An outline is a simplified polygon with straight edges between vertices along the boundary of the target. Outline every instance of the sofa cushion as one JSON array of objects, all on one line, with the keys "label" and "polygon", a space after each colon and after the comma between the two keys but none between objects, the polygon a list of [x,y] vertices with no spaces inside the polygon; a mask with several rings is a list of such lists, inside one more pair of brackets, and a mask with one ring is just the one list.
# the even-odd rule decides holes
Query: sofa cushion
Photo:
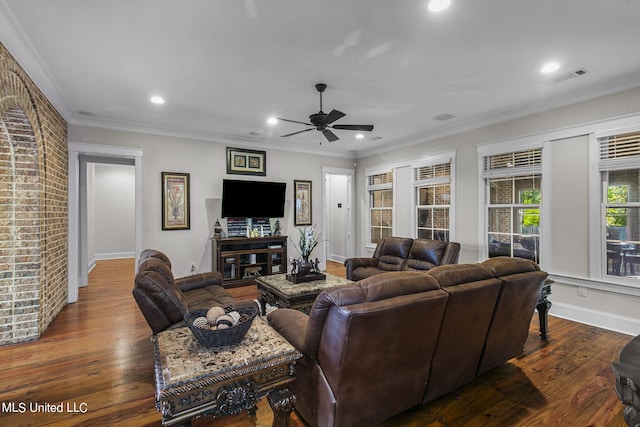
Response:
[{"label": "sofa cushion", "polygon": [[429,270],[427,274],[435,278],[441,287],[444,288],[461,284],[466,283],[479,281],[493,278],[494,276],[493,272],[489,269],[481,265],[475,264],[456,264],[454,265],[444,265],[435,267]]},{"label": "sofa cushion", "polygon": [[212,285],[205,288],[201,288],[190,290],[184,294],[189,311],[196,309],[207,309],[217,305],[224,308],[234,306],[235,300],[224,287],[217,285]]},{"label": "sofa cushion", "polygon": [[533,261],[526,259],[514,257],[515,258],[507,257],[493,257],[495,258],[490,258],[482,262],[481,265],[491,270],[495,277],[507,276],[511,274],[528,272],[539,271],[540,267]]},{"label": "sofa cushion", "polygon": [[146,293],[162,311],[171,322],[178,322],[182,321],[184,316],[188,310],[187,302],[183,294],[170,283],[158,272],[149,270],[140,272],[136,276],[135,281],[135,285]]},{"label": "sofa cushion", "polygon": [[409,253],[413,240],[409,238],[387,237],[378,245],[374,254],[374,258],[378,258],[378,269],[385,271],[399,271],[404,269],[405,263]]},{"label": "sofa cushion", "polygon": [[447,242],[437,240],[419,239],[415,239],[411,246],[406,265],[406,269],[411,270],[428,270],[440,264],[444,254],[447,244]]}]

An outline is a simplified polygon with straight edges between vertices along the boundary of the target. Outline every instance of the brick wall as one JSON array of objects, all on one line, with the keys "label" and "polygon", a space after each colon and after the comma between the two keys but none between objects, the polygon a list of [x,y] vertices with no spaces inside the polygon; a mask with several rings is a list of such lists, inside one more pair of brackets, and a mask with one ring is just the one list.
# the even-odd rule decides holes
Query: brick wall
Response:
[{"label": "brick wall", "polygon": [[68,159],[66,122],[30,79],[4,47],[0,43],[0,345],[36,340],[67,303],[67,226],[68,216],[67,207]]}]

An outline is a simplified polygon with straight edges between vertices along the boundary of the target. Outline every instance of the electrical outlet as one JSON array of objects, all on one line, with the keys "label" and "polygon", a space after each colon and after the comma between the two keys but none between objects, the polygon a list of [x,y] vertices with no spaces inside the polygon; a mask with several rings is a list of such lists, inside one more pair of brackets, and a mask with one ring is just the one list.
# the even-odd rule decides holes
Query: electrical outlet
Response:
[{"label": "electrical outlet", "polygon": [[193,263],[190,264],[191,266],[190,270],[191,274],[195,274],[197,273],[197,269],[195,263],[191,262]]},{"label": "electrical outlet", "polygon": [[577,289],[577,295],[582,297],[586,297],[587,295],[587,289],[586,287],[578,286]]}]

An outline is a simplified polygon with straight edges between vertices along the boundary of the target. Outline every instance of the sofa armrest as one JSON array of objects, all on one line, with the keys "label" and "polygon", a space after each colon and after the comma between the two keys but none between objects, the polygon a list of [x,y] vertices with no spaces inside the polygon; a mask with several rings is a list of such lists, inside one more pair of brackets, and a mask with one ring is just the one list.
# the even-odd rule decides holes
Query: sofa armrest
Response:
[{"label": "sofa armrest", "polygon": [[353,271],[357,268],[362,267],[377,267],[378,263],[378,258],[347,258],[344,262],[346,269],[346,277],[351,281]]},{"label": "sofa armrest", "polygon": [[175,287],[183,292],[195,289],[201,288],[205,288],[212,285],[218,285],[222,286],[223,281],[222,276],[219,272],[206,272],[175,279]]},{"label": "sofa armrest", "polygon": [[297,310],[282,308],[270,312],[267,317],[268,323],[299,351],[309,357],[309,353],[305,348],[305,341],[308,319],[307,315]]}]

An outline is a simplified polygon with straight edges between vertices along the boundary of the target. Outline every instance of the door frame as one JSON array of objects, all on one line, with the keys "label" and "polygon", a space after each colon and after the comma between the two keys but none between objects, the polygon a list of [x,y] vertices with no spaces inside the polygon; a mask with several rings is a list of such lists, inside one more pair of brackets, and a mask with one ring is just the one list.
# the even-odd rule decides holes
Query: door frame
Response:
[{"label": "door frame", "polygon": [[86,230],[82,230],[82,224],[86,224],[86,208],[82,209],[82,203],[86,203],[86,187],[82,189],[81,171],[86,171],[87,156],[93,163],[103,159],[105,163],[117,163],[125,159],[132,160],[135,168],[135,247],[136,255],[142,251],[142,162],[143,150],[131,148],[82,143],[69,142],[68,147],[68,282],[68,304],[78,301],[78,288],[88,284],[88,269],[87,254],[82,255],[81,250],[86,250],[87,244]]}]

